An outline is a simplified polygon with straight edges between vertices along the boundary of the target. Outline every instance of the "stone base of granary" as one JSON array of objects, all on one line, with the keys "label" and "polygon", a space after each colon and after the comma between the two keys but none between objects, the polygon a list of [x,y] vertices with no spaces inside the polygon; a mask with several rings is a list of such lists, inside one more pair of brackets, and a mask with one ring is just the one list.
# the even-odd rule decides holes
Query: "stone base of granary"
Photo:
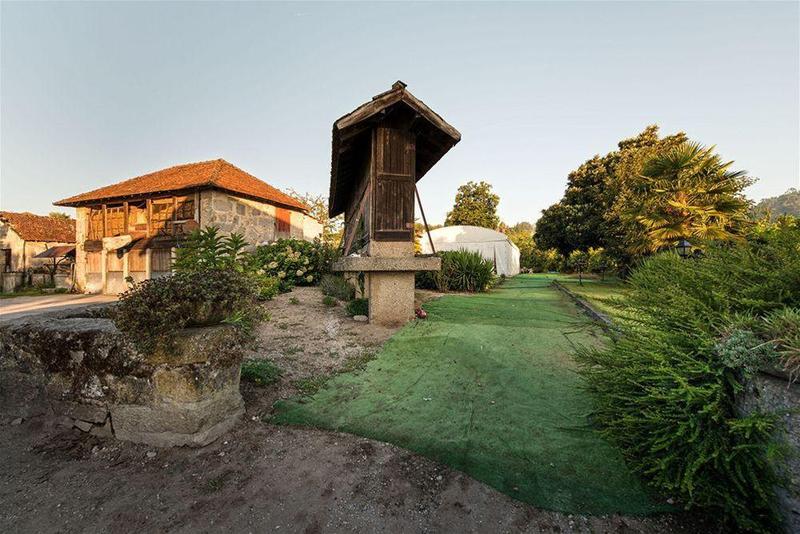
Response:
[{"label": "stone base of granary", "polygon": [[369,319],[371,323],[392,326],[404,324],[414,318],[414,272],[373,272],[368,274],[369,284]]},{"label": "stone base of granary", "polygon": [[178,333],[174,348],[149,355],[140,354],[125,340],[108,318],[49,317],[23,319],[0,324],[0,417],[12,421],[41,416],[56,417],[59,423],[102,437],[110,437],[157,446],[202,446],[210,443],[232,428],[245,412],[239,389],[241,355],[237,347],[235,330],[228,326],[188,329]]}]

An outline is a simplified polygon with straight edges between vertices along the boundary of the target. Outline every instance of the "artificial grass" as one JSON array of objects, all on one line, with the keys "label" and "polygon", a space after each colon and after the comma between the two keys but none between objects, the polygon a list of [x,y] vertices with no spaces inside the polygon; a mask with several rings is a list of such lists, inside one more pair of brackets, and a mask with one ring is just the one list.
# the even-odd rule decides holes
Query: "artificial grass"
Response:
[{"label": "artificial grass", "polygon": [[623,312],[620,308],[614,306],[614,301],[623,297],[628,290],[627,286],[624,282],[617,278],[610,277],[603,280],[592,278],[584,279],[581,286],[578,278],[574,276],[567,277],[561,276],[556,279],[575,294],[585,299],[597,310],[612,317],[621,316]]},{"label": "artificial grass", "polygon": [[594,326],[577,314],[570,302],[549,285],[551,277],[544,275],[524,275],[513,278],[489,293],[472,296],[447,296],[426,304],[428,320],[410,323],[388,341],[378,356],[360,373],[339,374],[314,395],[277,404],[274,422],[306,425],[343,431],[399,445],[459,469],[513,497],[540,507],[571,513],[602,514],[612,513],[645,514],[666,509],[652,502],[637,479],[628,471],[619,452],[591,427],[587,418],[592,408],[591,399],[583,389],[570,354],[573,344],[593,344],[603,342]]}]

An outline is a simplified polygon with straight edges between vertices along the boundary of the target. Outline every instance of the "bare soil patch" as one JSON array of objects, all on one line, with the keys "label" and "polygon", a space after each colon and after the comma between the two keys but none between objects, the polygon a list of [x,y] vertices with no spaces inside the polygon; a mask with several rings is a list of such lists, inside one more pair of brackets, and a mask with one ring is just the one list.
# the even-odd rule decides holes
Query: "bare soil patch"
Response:
[{"label": "bare soil patch", "polygon": [[[350,359],[378,349],[393,331],[348,319],[341,306],[326,308],[316,288],[300,288],[269,303],[272,321],[259,332],[265,344],[253,357],[269,357],[285,371],[279,383],[263,388],[243,384],[247,415],[229,435],[202,449],[160,449],[95,437],[41,418],[23,421],[0,421],[0,453],[4,463],[0,473],[0,532],[307,532],[695,532],[685,519],[666,516],[649,518],[573,516],[540,510],[516,501],[463,474],[394,446],[341,433],[271,425],[260,420],[273,400],[295,392],[293,381],[336,371]],[[300,304],[288,303],[293,296]]]}]

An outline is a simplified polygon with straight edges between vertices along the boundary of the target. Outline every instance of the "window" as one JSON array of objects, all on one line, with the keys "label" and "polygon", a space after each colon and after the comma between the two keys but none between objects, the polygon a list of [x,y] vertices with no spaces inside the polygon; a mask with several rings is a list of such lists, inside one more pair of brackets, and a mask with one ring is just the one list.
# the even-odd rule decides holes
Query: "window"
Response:
[{"label": "window", "polygon": [[2,262],[2,271],[7,272],[11,271],[12,251],[9,247],[4,249],[0,249],[0,259]]},{"label": "window", "polygon": [[291,228],[291,214],[290,210],[283,208],[276,208],[276,232],[281,233],[289,233]]}]

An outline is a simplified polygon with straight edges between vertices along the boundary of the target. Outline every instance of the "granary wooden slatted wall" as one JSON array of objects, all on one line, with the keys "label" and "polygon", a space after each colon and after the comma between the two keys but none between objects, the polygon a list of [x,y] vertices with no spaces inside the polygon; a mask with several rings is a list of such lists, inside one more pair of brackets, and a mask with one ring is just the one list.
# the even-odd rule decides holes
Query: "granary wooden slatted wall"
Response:
[{"label": "granary wooden slatted wall", "polygon": [[414,135],[406,129],[399,129],[380,127],[375,130],[375,171],[373,236],[377,240],[408,241],[413,240],[414,214],[415,152]]}]

